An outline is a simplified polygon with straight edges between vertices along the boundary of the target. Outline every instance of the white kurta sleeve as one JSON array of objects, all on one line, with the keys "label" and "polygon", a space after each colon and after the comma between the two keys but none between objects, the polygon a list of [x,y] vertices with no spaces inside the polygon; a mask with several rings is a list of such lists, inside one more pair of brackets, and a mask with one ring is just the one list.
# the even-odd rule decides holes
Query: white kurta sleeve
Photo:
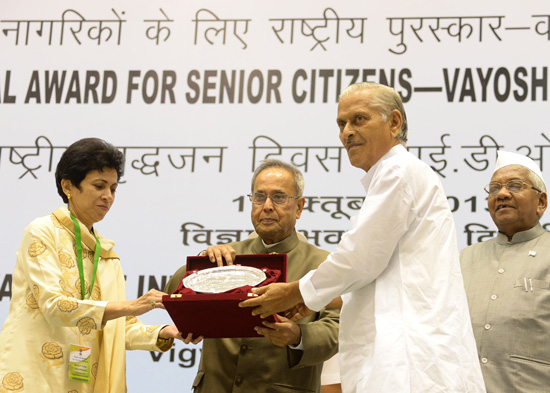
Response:
[{"label": "white kurta sleeve", "polygon": [[304,276],[300,281],[300,290],[306,304],[311,310],[319,310],[327,304],[334,298],[368,285],[376,279],[388,265],[392,255],[397,249],[399,241],[408,229],[409,223],[409,215],[415,213],[411,210],[413,195],[403,175],[398,169],[390,167],[374,175],[362,207],[358,215],[352,218],[352,229],[345,234],[333,253],[328,256],[326,261],[321,264],[316,271]]}]

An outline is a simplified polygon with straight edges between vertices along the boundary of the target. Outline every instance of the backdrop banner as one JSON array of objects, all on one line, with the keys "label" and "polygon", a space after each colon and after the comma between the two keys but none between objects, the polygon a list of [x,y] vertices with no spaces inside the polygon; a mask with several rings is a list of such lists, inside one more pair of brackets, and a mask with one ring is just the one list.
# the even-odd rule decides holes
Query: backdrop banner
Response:
[{"label": "backdrop banner", "polygon": [[[246,239],[251,231],[249,192],[252,172],[264,158],[276,158],[292,162],[304,173],[306,206],[297,227],[313,244],[332,251],[363,202],[362,171],[352,167],[339,140],[336,121],[338,94],[349,84],[362,81],[378,82],[393,86],[403,97],[409,124],[408,150],[430,165],[442,181],[455,217],[459,248],[494,237],[496,230],[487,210],[487,196],[483,189],[490,179],[498,149],[521,153],[534,159],[547,177],[550,165],[550,130],[547,118],[550,57],[550,4],[545,0],[523,2],[504,0],[445,2],[430,0],[380,2],[358,1],[173,0],[147,1],[26,1],[0,0],[0,260],[0,324],[6,319],[10,302],[12,274],[22,232],[32,219],[52,212],[63,203],[55,187],[54,170],[64,149],[78,139],[93,136],[103,138],[120,149],[126,156],[126,171],[110,214],[95,227],[105,236],[116,241],[126,278],[128,299],[134,299],[152,288],[162,289],[169,278],[187,259],[211,245]],[[190,392],[202,347],[178,343],[168,353],[128,352],[127,374],[129,392],[169,391]],[[147,323],[171,323],[166,311],[156,310],[140,318]]]}]

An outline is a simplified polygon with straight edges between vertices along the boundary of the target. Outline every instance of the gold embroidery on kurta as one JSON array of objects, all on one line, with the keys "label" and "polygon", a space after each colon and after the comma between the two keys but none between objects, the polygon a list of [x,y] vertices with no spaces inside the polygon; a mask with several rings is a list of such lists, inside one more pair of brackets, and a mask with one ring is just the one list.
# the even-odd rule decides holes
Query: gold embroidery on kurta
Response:
[{"label": "gold embroidery on kurta", "polygon": [[97,326],[95,322],[92,318],[88,317],[84,317],[78,321],[77,326],[81,334],[86,335],[90,334],[91,330],[96,330]]},{"label": "gold embroidery on kurta", "polygon": [[35,318],[40,314],[39,306],[36,298],[33,294],[29,294],[26,299],[26,305],[28,309],[28,311],[33,313],[32,317]]},{"label": "gold embroidery on kurta", "polygon": [[57,303],[58,308],[63,312],[71,312],[77,309],[78,307],[78,303],[76,300],[68,299],[60,299]]},{"label": "gold embroidery on kurta", "polygon": [[134,316],[126,316],[126,324],[129,325],[137,323],[138,319]]},{"label": "gold embroidery on kurta", "polygon": [[11,372],[6,374],[2,380],[2,387],[1,392],[10,392],[14,393],[22,391],[24,387],[23,381],[23,377],[17,372]]},{"label": "gold embroidery on kurta", "polygon": [[67,393],[78,393],[78,391],[76,390],[72,390]]},{"label": "gold embroidery on kurta", "polygon": [[76,265],[75,264],[70,254],[66,253],[67,252],[60,251],[59,254],[59,259],[61,266],[66,267],[64,268],[70,269],[74,267]]},{"label": "gold embroidery on kurta", "polygon": [[63,226],[56,216],[52,214],[53,215],[50,215],[53,225],[58,228],[63,229],[65,228]]},{"label": "gold embroidery on kurta", "polygon": [[[76,297],[76,294],[81,292],[80,287],[78,287],[78,292],[74,291],[69,291],[72,289],[69,285],[68,290],[64,280],[59,280],[59,284],[62,290],[62,294],[65,296],[70,297]],[[81,296],[80,294],[79,297]]]},{"label": "gold embroidery on kurta", "polygon": [[[86,248],[83,242],[82,247],[82,255],[83,261],[87,259],[93,262],[94,253]],[[77,255],[76,243],[73,246],[74,255]]]},{"label": "gold embroidery on kurta", "polygon": [[42,347],[42,355],[45,360],[49,363],[49,367],[55,366],[58,367],[64,363],[63,357],[63,353],[62,349],[60,345],[54,342],[46,342]]},{"label": "gold embroidery on kurta", "polygon": [[93,378],[97,378],[98,366],[98,362],[97,362],[93,364],[91,368],[91,374],[95,377]]},{"label": "gold embroidery on kurta", "polygon": [[29,294],[26,299],[26,304],[30,309],[35,310],[39,308],[38,305],[37,301],[34,295],[33,294]]},{"label": "gold embroidery on kurta", "polygon": [[28,252],[31,257],[35,257],[42,254],[46,249],[46,247],[42,241],[35,241],[28,247]]},{"label": "gold embroidery on kurta", "polygon": [[[75,290],[76,288],[76,293],[81,294],[81,282],[80,278],[78,279],[77,279],[74,285]],[[85,294],[88,294],[89,292],[89,284],[88,284],[85,279]]]},{"label": "gold embroidery on kurta", "polygon": [[91,296],[92,300],[98,301],[101,300],[101,291],[97,283],[98,282],[96,282],[92,291],[92,295]]}]

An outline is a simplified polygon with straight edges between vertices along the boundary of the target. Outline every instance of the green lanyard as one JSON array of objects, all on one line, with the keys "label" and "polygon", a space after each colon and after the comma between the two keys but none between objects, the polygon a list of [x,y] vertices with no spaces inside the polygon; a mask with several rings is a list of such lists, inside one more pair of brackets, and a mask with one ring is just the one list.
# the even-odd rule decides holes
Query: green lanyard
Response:
[{"label": "green lanyard", "polygon": [[[71,212],[70,216],[74,224],[75,229],[75,233],[77,254],[77,259],[78,265],[81,284],[81,291],[83,301],[85,298],[85,284],[83,266],[82,250],[81,233],[80,225]],[[96,277],[98,263],[101,249],[101,245],[94,233],[96,241],[96,246],[94,256],[94,264],[93,271],[92,280],[90,288],[90,298],[91,296]]]}]

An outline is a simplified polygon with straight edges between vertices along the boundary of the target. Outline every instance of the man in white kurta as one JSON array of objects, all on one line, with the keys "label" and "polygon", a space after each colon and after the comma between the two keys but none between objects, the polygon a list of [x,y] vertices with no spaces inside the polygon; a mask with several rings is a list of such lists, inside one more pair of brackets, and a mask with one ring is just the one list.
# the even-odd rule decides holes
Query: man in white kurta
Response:
[{"label": "man in white kurta", "polygon": [[351,164],[368,172],[362,181],[366,192],[366,197],[359,215],[352,219],[352,229],[344,235],[336,249],[318,269],[296,282],[274,286],[255,291],[262,296],[244,302],[249,306],[261,305],[253,313],[265,315],[303,301],[311,310],[317,310],[343,294],[344,304],[341,314],[339,343],[343,391],[348,392],[444,392],[485,392],[470,321],[460,268],[454,223],[447,200],[439,180],[431,168],[408,152],[403,145],[406,138],[406,120],[400,99],[393,89],[374,84],[362,84],[347,88],[340,101],[338,115],[341,139],[348,152]]}]

